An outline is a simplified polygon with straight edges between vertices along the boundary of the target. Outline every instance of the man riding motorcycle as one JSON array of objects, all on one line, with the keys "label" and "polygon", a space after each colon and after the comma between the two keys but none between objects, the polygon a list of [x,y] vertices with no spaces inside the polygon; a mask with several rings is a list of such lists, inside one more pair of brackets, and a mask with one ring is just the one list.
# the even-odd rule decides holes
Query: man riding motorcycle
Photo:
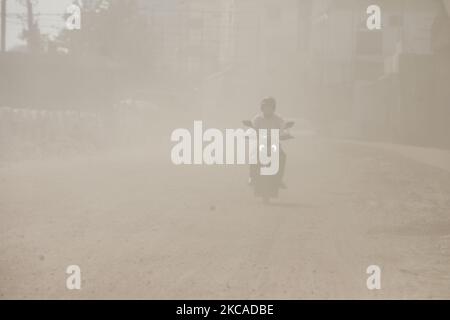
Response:
[{"label": "man riding motorcycle", "polygon": [[[262,100],[261,105],[261,112],[253,118],[252,123],[252,127],[257,130],[260,129],[279,129],[281,134],[286,129],[286,123],[282,117],[275,113],[276,107],[276,102],[275,98],[271,97],[267,97]],[[287,156],[283,150],[280,144],[279,151],[279,166],[278,181],[280,189],[286,189],[286,186],[283,180]],[[257,174],[258,166],[256,165],[251,165],[250,170],[249,185],[253,185]]]}]

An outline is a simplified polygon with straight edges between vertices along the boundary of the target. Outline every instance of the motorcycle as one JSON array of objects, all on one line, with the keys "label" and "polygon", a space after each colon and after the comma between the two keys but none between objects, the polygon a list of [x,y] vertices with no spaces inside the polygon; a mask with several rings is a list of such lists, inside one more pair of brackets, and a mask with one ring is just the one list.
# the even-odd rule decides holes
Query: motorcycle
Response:
[{"label": "motorcycle", "polygon": [[[258,155],[257,157],[258,160],[256,165],[251,165],[251,178],[255,196],[262,198],[264,204],[270,204],[270,200],[279,196],[279,191],[282,181],[281,173],[280,169],[275,175],[261,175],[261,169],[264,165],[260,163]],[[295,122],[291,121],[290,122],[286,122],[284,127],[281,131],[279,138],[280,142],[290,140],[294,138],[289,131],[295,124]],[[285,156],[280,144],[278,148],[274,143],[271,147],[271,152],[279,152],[281,156]],[[242,125],[257,130],[249,120],[244,120]],[[266,147],[265,143],[260,145],[258,140],[258,150],[261,151]],[[267,137],[263,137],[264,141],[268,141]]]}]

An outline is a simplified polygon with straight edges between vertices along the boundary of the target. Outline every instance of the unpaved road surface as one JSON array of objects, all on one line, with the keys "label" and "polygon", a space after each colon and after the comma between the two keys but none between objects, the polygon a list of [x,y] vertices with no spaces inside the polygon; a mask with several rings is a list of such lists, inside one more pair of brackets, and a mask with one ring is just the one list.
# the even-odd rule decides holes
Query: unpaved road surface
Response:
[{"label": "unpaved road surface", "polygon": [[[199,299],[400,298],[450,298],[450,173],[391,152],[368,146],[304,136],[286,145],[288,156],[286,183],[289,187],[272,206],[263,206],[246,184],[247,167],[172,166],[169,146],[149,147],[140,151],[116,152],[95,156],[4,165],[0,168],[0,298],[110,299],[115,298]],[[81,266],[82,290],[66,290],[66,267],[73,264]],[[378,265],[382,268],[381,290],[369,291],[366,286],[368,265]]]}]

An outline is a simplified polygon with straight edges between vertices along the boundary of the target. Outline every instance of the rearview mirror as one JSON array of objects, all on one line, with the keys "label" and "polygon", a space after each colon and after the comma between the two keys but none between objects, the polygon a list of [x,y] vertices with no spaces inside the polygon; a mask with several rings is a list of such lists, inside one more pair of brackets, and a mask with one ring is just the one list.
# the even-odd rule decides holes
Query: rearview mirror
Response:
[{"label": "rearview mirror", "polygon": [[295,124],[295,122],[291,121],[287,122],[286,121],[285,128],[285,129],[289,129],[293,127]]},{"label": "rearview mirror", "polygon": [[253,128],[253,124],[252,122],[248,120],[245,120],[241,122],[244,124],[242,125]]}]

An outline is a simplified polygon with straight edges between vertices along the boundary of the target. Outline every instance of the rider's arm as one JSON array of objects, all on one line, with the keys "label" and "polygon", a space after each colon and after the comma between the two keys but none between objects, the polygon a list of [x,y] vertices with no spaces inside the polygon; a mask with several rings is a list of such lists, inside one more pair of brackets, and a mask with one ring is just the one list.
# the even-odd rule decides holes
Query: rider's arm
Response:
[{"label": "rider's arm", "polygon": [[251,122],[252,122],[254,130],[255,129],[259,129],[261,125],[261,115],[257,114],[259,115],[257,115],[253,118]]}]

